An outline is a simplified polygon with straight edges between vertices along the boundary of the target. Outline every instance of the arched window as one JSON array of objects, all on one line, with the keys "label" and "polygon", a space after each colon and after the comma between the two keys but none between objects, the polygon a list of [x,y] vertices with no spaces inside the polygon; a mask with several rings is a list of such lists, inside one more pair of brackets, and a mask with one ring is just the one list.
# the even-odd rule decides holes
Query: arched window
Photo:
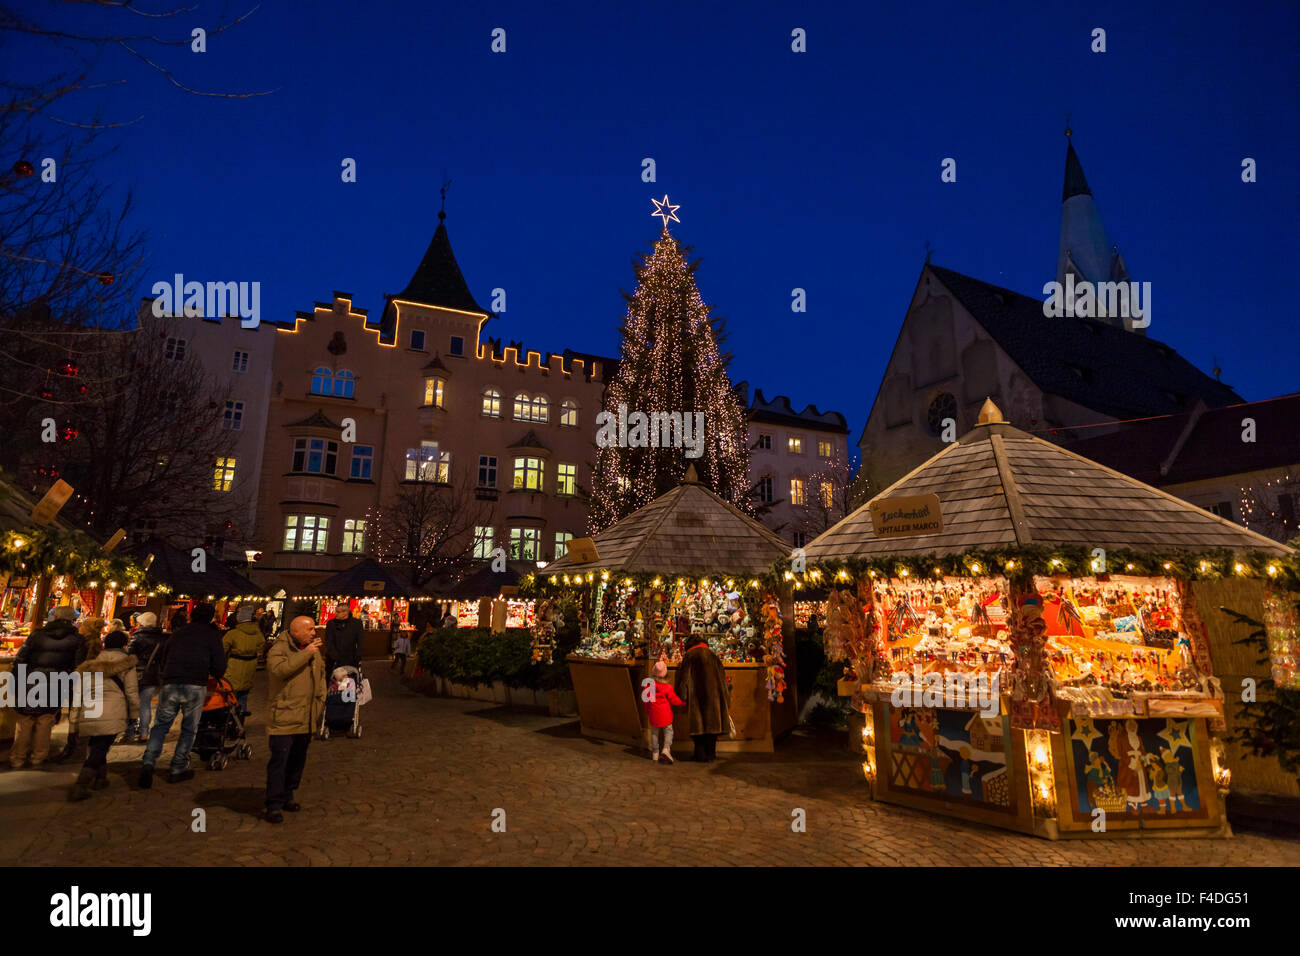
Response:
[{"label": "arched window", "polygon": [[329,368],[323,367],[314,369],[312,380],[311,393],[321,395],[330,395],[333,385],[333,373]]},{"label": "arched window", "polygon": [[514,401],[514,420],[546,423],[549,419],[549,401],[544,395],[529,396],[525,391],[515,394]]},{"label": "arched window", "polygon": [[533,398],[531,406],[531,419],[536,422],[546,423],[549,419],[549,400],[544,396],[538,395]]},{"label": "arched window", "polygon": [[527,393],[522,392],[515,394],[514,401],[514,416],[515,420],[528,420],[530,408],[530,399]]},{"label": "arched window", "polygon": [[501,393],[495,389],[489,388],[483,393],[482,402],[482,414],[485,416],[499,418],[501,415]]},{"label": "arched window", "polygon": [[561,417],[560,422],[561,426],[573,427],[577,427],[578,423],[578,407],[576,402],[571,399],[566,399],[562,402],[561,409]]},{"label": "arched window", "polygon": [[337,397],[353,398],[354,394],[354,374],[349,370],[344,369],[336,372],[333,385],[333,395]]}]

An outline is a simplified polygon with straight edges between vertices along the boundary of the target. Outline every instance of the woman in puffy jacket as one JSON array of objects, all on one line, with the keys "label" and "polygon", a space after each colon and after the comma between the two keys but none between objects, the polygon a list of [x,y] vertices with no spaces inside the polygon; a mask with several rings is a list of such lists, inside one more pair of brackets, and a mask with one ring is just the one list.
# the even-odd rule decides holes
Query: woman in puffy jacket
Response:
[{"label": "woman in puffy jacket", "polygon": [[79,736],[88,738],[88,755],[69,795],[69,800],[83,800],[89,797],[91,789],[102,789],[108,785],[107,757],[114,740],[127,729],[128,722],[137,718],[139,706],[136,664],[136,658],[124,652],[128,634],[123,630],[109,632],[104,639],[103,649],[93,658],[87,660],[77,667],[77,673],[82,675],[82,706],[74,710],[74,725]]}]

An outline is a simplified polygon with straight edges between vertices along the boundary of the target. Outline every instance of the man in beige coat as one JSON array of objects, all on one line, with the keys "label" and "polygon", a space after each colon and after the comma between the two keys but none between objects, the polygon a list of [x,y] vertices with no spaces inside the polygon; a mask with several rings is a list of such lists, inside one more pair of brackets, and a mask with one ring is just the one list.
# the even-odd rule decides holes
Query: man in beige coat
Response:
[{"label": "man in beige coat", "polygon": [[266,818],[270,823],[283,823],[283,811],[296,812],[301,806],[292,798],[301,781],[312,733],[319,728],[323,713],[327,689],[324,665],[321,655],[322,641],[315,635],[315,621],[306,615],[293,618],[287,631],[282,631],[267,655],[268,687],[268,741],[270,753],[267,769]]}]

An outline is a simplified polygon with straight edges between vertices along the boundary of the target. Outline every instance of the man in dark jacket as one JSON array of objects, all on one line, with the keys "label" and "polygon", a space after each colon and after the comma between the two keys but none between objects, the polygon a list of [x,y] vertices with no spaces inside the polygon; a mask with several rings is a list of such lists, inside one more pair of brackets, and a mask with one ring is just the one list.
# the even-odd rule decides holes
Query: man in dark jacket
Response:
[{"label": "man in dark jacket", "polygon": [[154,767],[161,754],[165,739],[178,713],[182,716],[181,732],[172,758],[168,780],[173,783],[193,778],[194,774],[188,767],[189,754],[195,739],[209,677],[220,678],[226,670],[226,658],[221,642],[222,632],[212,624],[216,609],[209,602],[195,604],[190,616],[190,623],[176,629],[166,644],[166,660],[162,667],[162,682],[157,713],[143,758],[139,783],[142,790],[151,787]]},{"label": "man in dark jacket", "polygon": [[160,658],[166,659],[160,646],[165,636],[158,626],[156,613],[146,611],[137,615],[137,628],[127,649],[127,654],[136,657],[137,681],[139,692],[139,715],[135,734],[131,733],[132,728],[128,727],[128,739],[134,737],[136,743],[147,742],[152,716],[152,702],[160,685],[159,662],[154,660],[155,666],[150,669],[149,665],[156,652]]},{"label": "man in dark jacket", "polygon": [[346,600],[337,605],[334,618],[327,623],[325,628],[326,678],[328,680],[334,669],[341,666],[359,667],[361,662],[363,631],[360,621],[351,616],[349,604]]},{"label": "man in dark jacket", "polygon": [[[15,672],[21,666],[28,675],[37,671],[46,673],[46,686],[51,694],[56,694],[65,682],[50,679],[56,674],[72,672],[77,664],[77,654],[82,645],[82,637],[75,623],[76,611],[68,605],[54,608],[52,618],[47,624],[34,630],[18,651],[15,660]],[[42,702],[47,706],[24,706],[17,709],[17,723],[9,758],[12,769],[20,769],[30,756],[32,766],[41,766],[49,757],[51,732],[61,706],[71,702],[55,699],[51,696]]]}]

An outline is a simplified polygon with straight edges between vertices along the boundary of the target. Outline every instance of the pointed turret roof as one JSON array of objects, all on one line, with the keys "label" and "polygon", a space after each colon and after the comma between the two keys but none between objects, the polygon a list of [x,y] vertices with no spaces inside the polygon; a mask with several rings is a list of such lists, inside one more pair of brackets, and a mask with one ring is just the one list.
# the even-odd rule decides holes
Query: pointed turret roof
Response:
[{"label": "pointed turret roof", "polygon": [[484,314],[488,314],[473,298],[452,250],[444,221],[445,213],[440,212],[438,226],[428,247],[414,274],[403,291],[396,298],[436,306]]},{"label": "pointed turret roof", "polygon": [[1072,145],[1072,141],[1068,141],[1064,183],[1062,203],[1076,195],[1092,195],[1087,182],[1078,156]]},{"label": "pointed turret roof", "polygon": [[[1067,130],[1067,148],[1062,201],[1062,211],[1056,282],[1064,284],[1067,273],[1073,273],[1077,282],[1098,283],[1112,281],[1128,281],[1129,277],[1117,247],[1110,243],[1077,153],[1070,138],[1072,131]],[[1130,326],[1122,317],[1101,318],[1107,324],[1122,328]],[[1143,329],[1130,329],[1144,335]]]}]

